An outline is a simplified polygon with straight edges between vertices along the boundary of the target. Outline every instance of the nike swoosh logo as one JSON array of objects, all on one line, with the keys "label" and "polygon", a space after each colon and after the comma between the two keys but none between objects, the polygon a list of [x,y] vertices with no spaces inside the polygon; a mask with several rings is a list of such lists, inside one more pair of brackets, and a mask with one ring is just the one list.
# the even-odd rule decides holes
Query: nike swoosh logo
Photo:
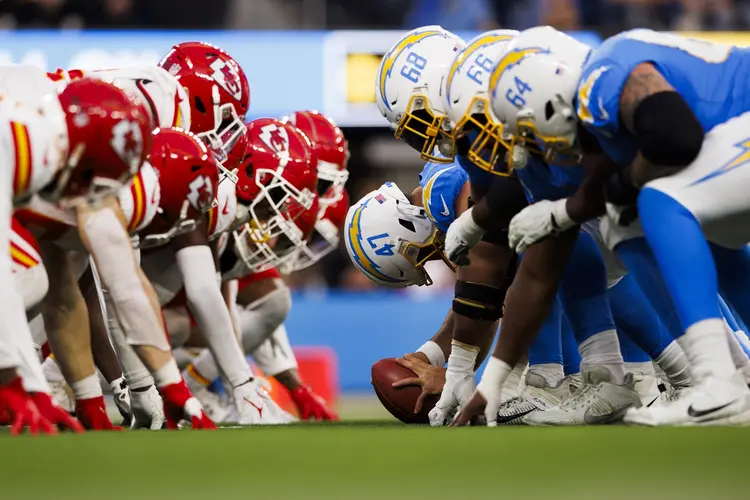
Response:
[{"label": "nike swoosh logo", "polygon": [[440,195],[440,198],[442,202],[443,206],[443,210],[441,213],[441,215],[446,216],[446,217],[450,215],[450,212],[445,200],[444,199],[442,195]]},{"label": "nike swoosh logo", "polygon": [[500,425],[507,424],[520,419],[530,413],[536,411],[535,409],[531,409],[526,411],[512,415],[498,415],[496,419],[496,423]]},{"label": "nike swoosh logo", "polygon": [[264,408],[262,401],[260,407],[255,404],[246,397],[243,397],[244,400],[252,406],[259,412],[259,416],[262,417],[262,413]]},{"label": "nike swoosh logo", "polygon": [[726,404],[716,407],[705,410],[695,410],[692,405],[689,407],[687,412],[690,417],[695,418],[699,418],[704,417],[711,414],[719,411],[727,407],[733,403],[731,402]]},{"label": "nike swoosh logo", "polygon": [[227,200],[222,210],[222,214],[224,215],[228,215],[229,211],[228,210],[228,200]]},{"label": "nike swoosh logo", "polygon": [[653,400],[646,405],[644,406],[648,407],[651,407],[656,401],[660,399],[660,396],[656,396]]}]

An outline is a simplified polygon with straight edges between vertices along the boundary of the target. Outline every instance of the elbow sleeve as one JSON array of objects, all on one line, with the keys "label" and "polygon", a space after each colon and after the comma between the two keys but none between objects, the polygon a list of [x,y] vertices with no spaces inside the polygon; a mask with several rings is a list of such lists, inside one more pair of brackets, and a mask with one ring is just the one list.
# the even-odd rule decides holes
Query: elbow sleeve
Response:
[{"label": "elbow sleeve", "polygon": [[654,165],[670,167],[683,167],[693,162],[697,157],[701,149],[705,134],[702,126],[689,106],[679,93],[672,91],[663,91],[646,97],[638,106],[634,115],[634,128],[639,148],[643,157]]}]

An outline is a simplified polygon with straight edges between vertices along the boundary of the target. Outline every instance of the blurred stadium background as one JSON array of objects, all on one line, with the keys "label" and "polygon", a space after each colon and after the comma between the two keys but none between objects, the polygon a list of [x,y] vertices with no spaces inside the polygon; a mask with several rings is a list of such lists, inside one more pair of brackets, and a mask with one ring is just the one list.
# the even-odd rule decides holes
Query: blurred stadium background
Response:
[{"label": "blurred stadium background", "polygon": [[[228,51],[243,67],[251,84],[251,118],[284,115],[294,110],[316,109],[334,118],[344,129],[352,152],[348,190],[353,201],[388,179],[395,181],[405,190],[414,188],[421,165],[416,153],[394,140],[374,105],[373,82],[381,56],[405,29],[437,23],[469,39],[479,32],[496,28],[520,29],[547,23],[595,46],[606,36],[633,27],[688,31],[697,36],[750,46],[750,35],[742,31],[750,27],[750,0],[380,0],[376,2],[339,0],[0,0],[0,64],[24,63],[38,65],[48,70],[59,68],[95,69],[156,62],[174,43],[194,39],[214,43]],[[313,385],[325,384],[333,399],[340,389],[347,395],[369,392],[369,366],[377,359],[409,352],[423,343],[439,326],[450,303],[453,277],[440,262],[431,271],[435,286],[399,292],[377,290],[352,268],[343,248],[316,267],[287,279],[297,293],[287,327],[294,345],[314,348],[300,351],[308,371],[326,374]]]}]

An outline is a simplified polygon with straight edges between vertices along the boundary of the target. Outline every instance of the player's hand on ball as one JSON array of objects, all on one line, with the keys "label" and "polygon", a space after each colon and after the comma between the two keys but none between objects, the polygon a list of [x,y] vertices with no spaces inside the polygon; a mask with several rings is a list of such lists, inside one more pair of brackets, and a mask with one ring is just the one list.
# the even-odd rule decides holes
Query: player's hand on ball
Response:
[{"label": "player's hand on ball", "polygon": [[476,224],[472,216],[473,208],[471,208],[459,216],[449,227],[445,239],[445,251],[447,258],[458,265],[463,266],[469,264],[468,253],[469,249],[475,246],[482,238],[486,231]]},{"label": "player's hand on ball", "polygon": [[575,226],[575,222],[568,215],[566,207],[567,199],[554,201],[542,200],[528,206],[514,216],[509,225],[508,239],[510,247],[520,254],[524,252],[529,246],[549,236],[554,236]]},{"label": "player's hand on ball", "polygon": [[453,427],[466,426],[470,424],[475,417],[482,415],[485,409],[487,402],[483,395],[479,392],[475,391],[467,403],[463,406],[450,425]]},{"label": "player's hand on ball", "polygon": [[473,371],[454,371],[449,368],[446,372],[446,379],[440,399],[433,410],[429,413],[430,425],[435,426],[439,426],[448,425],[453,419],[457,411],[471,396],[475,389],[474,375]]},{"label": "player's hand on ball", "polygon": [[430,395],[440,395],[443,389],[445,382],[445,369],[440,367],[434,366],[424,361],[413,354],[407,354],[402,358],[396,358],[395,361],[400,365],[411,370],[417,374],[417,377],[412,377],[400,380],[392,384],[393,388],[398,388],[408,386],[420,386],[422,390],[414,409],[415,414],[421,411],[425,398]]}]

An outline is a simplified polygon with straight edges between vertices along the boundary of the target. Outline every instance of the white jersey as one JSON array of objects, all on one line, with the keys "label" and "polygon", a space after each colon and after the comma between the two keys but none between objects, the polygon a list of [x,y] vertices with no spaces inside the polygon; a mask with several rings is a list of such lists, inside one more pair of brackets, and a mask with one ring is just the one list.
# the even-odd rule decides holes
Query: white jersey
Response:
[{"label": "white jersey", "polygon": [[31,106],[24,102],[15,100],[0,93],[0,151],[3,173],[1,181],[3,190],[10,189],[14,206],[21,205],[37,192],[50,183],[62,165],[67,154],[67,129],[63,114],[55,95],[48,94],[41,106]]},{"label": "white jersey", "polygon": [[[16,217],[36,238],[55,242],[62,248],[68,250],[84,251],[77,228],[77,223],[74,209],[63,209],[58,205],[34,196],[26,205],[16,211]],[[144,162],[138,174],[125,186],[118,193],[118,198],[125,217],[128,222],[128,231],[134,232],[148,226],[157,212],[160,198],[160,190],[156,171],[148,162]]]},{"label": "white jersey", "polygon": [[128,223],[128,231],[132,234],[142,230],[149,225],[157,213],[160,201],[160,186],[157,171],[145,160],[138,174],[131,179],[127,185],[118,192],[119,204]]}]

